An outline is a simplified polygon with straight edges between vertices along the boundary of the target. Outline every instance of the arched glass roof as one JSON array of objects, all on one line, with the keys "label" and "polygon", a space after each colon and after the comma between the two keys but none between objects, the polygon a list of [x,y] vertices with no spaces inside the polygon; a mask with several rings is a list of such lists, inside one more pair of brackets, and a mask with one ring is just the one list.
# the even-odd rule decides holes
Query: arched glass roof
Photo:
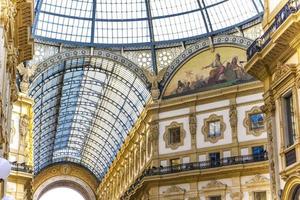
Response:
[{"label": "arched glass roof", "polygon": [[38,0],[35,7],[36,15],[33,30],[34,38],[78,45],[97,46],[123,46],[154,45],[178,42],[219,33],[236,27],[256,19],[263,13],[263,5],[262,0],[182,0],[178,1],[168,0],[100,0]]},{"label": "arched glass roof", "polygon": [[124,66],[111,60],[105,58],[93,57],[88,56],[64,60],[60,59],[61,61],[47,68],[34,78],[30,90],[30,95],[35,99],[34,110],[35,115],[34,122],[34,172],[37,173],[48,165],[59,162],[72,162],[80,164],[89,169],[100,180],[105,174],[120,148],[130,130],[137,120],[150,96],[145,83],[140,77]]}]

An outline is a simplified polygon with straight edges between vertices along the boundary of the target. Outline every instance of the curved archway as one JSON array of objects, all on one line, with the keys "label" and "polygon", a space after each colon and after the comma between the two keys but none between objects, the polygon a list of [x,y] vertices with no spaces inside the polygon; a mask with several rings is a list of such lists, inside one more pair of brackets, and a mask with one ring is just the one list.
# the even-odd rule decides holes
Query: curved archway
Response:
[{"label": "curved archway", "polygon": [[81,191],[76,188],[72,187],[73,186],[69,187],[67,183],[62,183],[62,185],[50,189],[46,189],[48,190],[44,192],[46,193],[41,194],[41,197],[37,199],[40,200],[54,200],[52,199],[59,200],[64,200],[68,198],[74,200],[90,200],[89,197],[84,194],[85,193]]},{"label": "curved archway", "polygon": [[78,165],[68,163],[70,164],[57,164],[46,168],[42,171],[34,178],[33,187],[33,200],[38,200],[47,192],[53,189],[61,187],[65,187],[70,188],[80,193],[82,197],[86,200],[96,200],[96,191],[98,184],[96,177],[90,172],[86,169]]},{"label": "curved archway", "polygon": [[99,50],[91,52],[85,49],[81,49],[60,53],[39,64],[35,75],[31,84],[29,93],[34,100],[35,125],[34,132],[35,174],[54,163],[65,162],[72,162],[82,165],[90,170],[100,180],[105,174],[129,132],[139,117],[150,98],[150,93],[148,89],[148,81],[141,68],[121,56],[105,51]]},{"label": "curved archway", "polygon": [[[285,184],[282,195],[282,200],[299,200],[300,197],[300,176],[293,176],[289,177]],[[298,194],[299,196],[297,196]]]}]

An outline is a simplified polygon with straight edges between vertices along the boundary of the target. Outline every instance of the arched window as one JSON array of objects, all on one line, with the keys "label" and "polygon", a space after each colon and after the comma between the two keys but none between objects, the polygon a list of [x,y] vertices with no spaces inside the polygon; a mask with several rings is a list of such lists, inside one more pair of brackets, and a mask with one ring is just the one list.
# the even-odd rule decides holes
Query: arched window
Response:
[{"label": "arched window", "polygon": [[300,185],[298,185],[295,190],[293,196],[292,200],[300,200]]}]

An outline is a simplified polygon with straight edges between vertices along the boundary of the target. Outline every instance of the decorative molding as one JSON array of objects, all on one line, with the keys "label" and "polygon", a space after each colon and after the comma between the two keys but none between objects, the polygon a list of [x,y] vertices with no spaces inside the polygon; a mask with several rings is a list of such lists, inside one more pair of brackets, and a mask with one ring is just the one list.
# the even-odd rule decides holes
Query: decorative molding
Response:
[{"label": "decorative molding", "polygon": [[253,178],[246,182],[246,185],[249,185],[261,183],[269,183],[269,179],[259,174],[258,174],[253,177]]},{"label": "decorative molding", "polygon": [[[183,123],[171,122],[171,124],[165,127],[165,131],[163,135],[163,140],[164,138],[166,148],[171,148],[173,150],[177,149],[179,146],[183,146],[184,144],[184,140],[186,133],[183,127]],[[171,129],[172,128],[179,128],[180,130],[180,142],[172,144],[169,143],[170,139],[169,129]]]},{"label": "decorative molding", "polygon": [[294,71],[295,73],[296,69],[296,64],[286,64],[278,63],[276,68],[275,69],[274,74],[273,72],[272,80],[274,83],[275,84],[279,83],[280,81],[284,79],[285,76],[289,74],[289,73]]},{"label": "decorative molding", "polygon": [[187,191],[186,190],[176,185],[172,185],[172,186],[167,189],[167,190],[163,192],[164,195],[168,195],[176,193],[177,194],[183,194]]},{"label": "decorative molding", "polygon": [[263,114],[263,112],[260,107],[256,106],[252,108],[251,109],[250,111],[246,111],[245,113],[245,117],[243,123],[243,124],[246,129],[246,134],[250,135],[259,136],[264,132],[266,131],[265,119],[265,115],[263,118],[264,118],[264,127],[262,128],[255,129],[251,129],[251,126],[250,115],[262,113],[260,114]]},{"label": "decorative molding", "polygon": [[206,186],[202,187],[203,191],[204,190],[210,189],[208,190],[215,189],[226,189],[227,185],[221,182],[216,180],[213,180],[209,182]]},{"label": "decorative molding", "polygon": [[68,175],[69,176],[78,178],[83,181],[86,182],[93,191],[95,194],[98,184],[98,182],[95,176],[94,176],[88,171],[82,167],[79,167],[81,166],[69,163],[67,164],[58,164],[48,167],[43,170],[38,174],[35,176],[33,184],[33,191],[35,191],[45,182],[50,179],[54,177],[59,177]]},{"label": "decorative molding", "polygon": [[145,84],[146,85],[150,85],[150,83],[147,77],[142,69],[134,63],[122,56],[105,50],[101,50],[99,49],[92,51],[88,49],[71,49],[73,50],[63,52],[56,54],[55,55],[50,57],[46,60],[42,62],[37,65],[37,68],[33,77],[33,81],[44,71],[50,67],[65,60],[68,60],[76,58],[89,57],[97,57],[105,59],[111,60],[114,62],[118,63],[123,66],[124,66],[138,76]]},{"label": "decorative molding", "polygon": [[[212,142],[210,143],[215,143],[219,140],[224,138],[224,132],[226,128],[226,124],[224,123],[223,116],[219,116],[215,114],[211,114],[208,118],[204,119],[204,122],[202,128],[202,132],[204,136],[204,140],[207,141]],[[220,128],[221,134],[218,136],[209,136],[209,122],[220,121]]]}]

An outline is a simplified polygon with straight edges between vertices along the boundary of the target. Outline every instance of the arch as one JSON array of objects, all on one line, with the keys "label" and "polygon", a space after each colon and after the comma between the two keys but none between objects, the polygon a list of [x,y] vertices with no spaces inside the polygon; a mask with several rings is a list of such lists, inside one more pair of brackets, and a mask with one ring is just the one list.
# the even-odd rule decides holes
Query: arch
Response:
[{"label": "arch", "polygon": [[38,200],[46,192],[52,189],[63,186],[68,187],[77,191],[87,200],[96,200],[96,191],[98,184],[96,177],[88,170],[78,165],[69,163],[63,163],[54,165],[48,167],[42,171],[36,176],[34,177],[33,186],[33,200]]},{"label": "arch", "polygon": [[126,67],[139,77],[145,84],[149,86],[150,83],[143,71],[140,67],[133,62],[122,56],[115,53],[113,53],[109,51],[99,49],[95,50],[89,49],[73,49],[71,50],[62,52],[54,55],[50,57],[36,66],[35,72],[32,78],[33,82],[35,78],[36,78],[45,70],[49,67],[50,67],[62,61],[63,60],[67,60],[75,58],[86,57],[102,58],[110,60]]},{"label": "arch", "polygon": [[300,176],[295,175],[290,177],[289,177],[286,182],[282,193],[282,200],[294,200],[293,197],[294,196],[297,189],[299,189],[300,185]]},{"label": "arch", "polygon": [[30,87],[30,94],[35,100],[34,108],[35,116],[34,140],[35,144],[34,148],[35,154],[35,165],[34,174],[38,173],[50,164],[67,161],[80,164],[88,168],[100,181],[106,172],[130,130],[138,118],[147,102],[150,98],[150,93],[148,89],[148,80],[141,69],[123,57],[109,52],[100,50],[89,52],[89,50],[81,49],[60,53],[39,64]]},{"label": "arch", "polygon": [[181,68],[181,67],[196,55],[197,55],[202,52],[218,47],[234,47],[242,49],[246,51],[247,48],[251,45],[253,41],[250,39],[238,36],[230,35],[221,35],[211,38],[206,38],[191,46],[184,51],[168,66],[160,83],[162,92],[161,93],[161,98],[162,98],[164,94],[167,87],[174,76]]}]

